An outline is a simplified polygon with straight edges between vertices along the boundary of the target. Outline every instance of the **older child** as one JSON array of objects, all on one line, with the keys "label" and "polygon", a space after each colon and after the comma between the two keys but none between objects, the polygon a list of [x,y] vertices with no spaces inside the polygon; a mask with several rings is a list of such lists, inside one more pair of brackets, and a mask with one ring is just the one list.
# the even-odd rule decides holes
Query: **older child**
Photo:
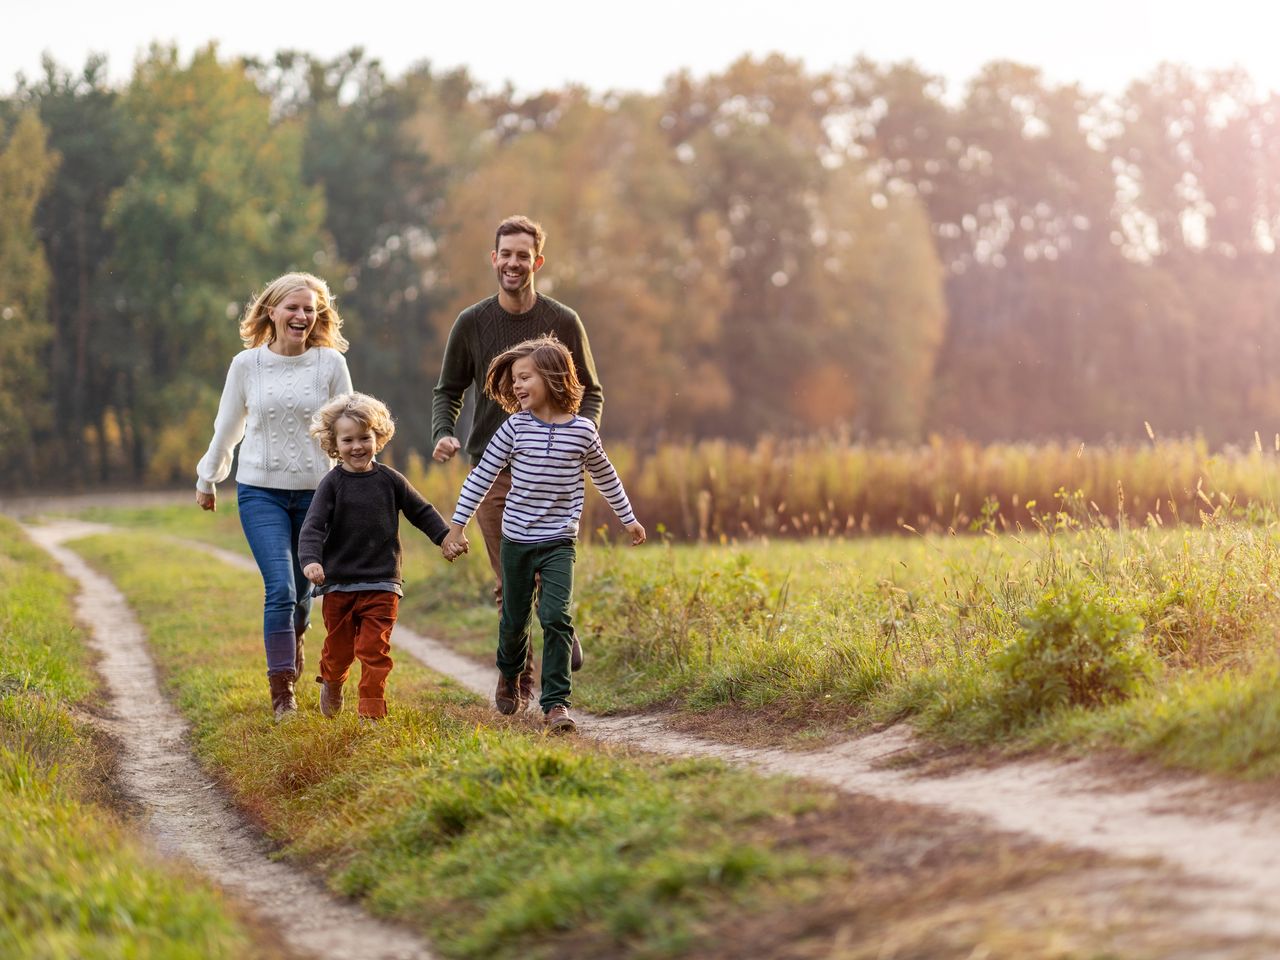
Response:
[{"label": "older child", "polygon": [[540,705],[550,731],[571,733],[577,726],[570,714],[572,621],[570,611],[577,532],[585,494],[584,468],[638,545],[646,540],[645,530],[634,515],[620,479],[604,451],[594,422],[577,414],[583,393],[569,350],[553,337],[527,340],[495,357],[487,371],[485,391],[512,415],[496,430],[481,458],[464,481],[443,550],[460,551],[466,548],[465,527],[500,472],[509,465],[512,485],[503,510],[500,559],[503,578],[502,608],[498,636],[496,706],[501,713],[512,714],[525,708],[531,695],[518,681],[528,654],[528,627],[536,584],[540,592],[538,614],[544,633]]},{"label": "older child", "polygon": [[[439,546],[449,531],[442,517],[400,473],[373,460],[394,434],[394,424],[385,404],[363,393],[348,393],[335,398],[315,413],[309,430],[328,454],[340,461],[318,484],[299,537],[299,554],[304,573],[319,595],[324,594],[323,615],[327,631],[320,662],[320,709],[326,717],[336,716],[343,707],[343,686],[355,657],[361,661],[358,716],[378,720],[386,716],[385,687],[393,662],[390,656],[390,635],[395,624],[402,591],[401,544],[397,528],[400,513]],[[450,561],[466,548],[453,543],[441,550]]]}]

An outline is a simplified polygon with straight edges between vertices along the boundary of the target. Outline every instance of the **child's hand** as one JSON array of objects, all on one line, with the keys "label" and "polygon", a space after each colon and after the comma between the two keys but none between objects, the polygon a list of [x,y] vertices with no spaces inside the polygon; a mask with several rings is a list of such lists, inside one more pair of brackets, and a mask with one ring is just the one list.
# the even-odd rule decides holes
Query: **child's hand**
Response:
[{"label": "child's hand", "polygon": [[457,557],[469,551],[469,544],[464,532],[457,528],[452,528],[441,545],[442,552],[446,560],[451,561]]},{"label": "child's hand", "polygon": [[325,581],[325,576],[323,568],[320,563],[312,563],[303,568],[304,576],[311,582],[316,585],[322,585]]},{"label": "child's hand", "polygon": [[625,526],[632,536],[632,545],[638,545],[642,544],[646,541],[647,537],[645,529],[637,520]]}]

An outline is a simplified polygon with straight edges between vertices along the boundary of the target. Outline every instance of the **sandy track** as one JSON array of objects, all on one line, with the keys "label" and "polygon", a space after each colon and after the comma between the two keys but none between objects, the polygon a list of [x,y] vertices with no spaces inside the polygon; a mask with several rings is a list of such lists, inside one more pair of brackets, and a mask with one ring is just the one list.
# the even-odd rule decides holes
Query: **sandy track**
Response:
[{"label": "sandy track", "polygon": [[32,539],[50,553],[81,588],[76,600],[78,618],[89,630],[89,642],[101,657],[99,668],[106,685],[112,716],[111,729],[121,742],[121,788],[144,808],[148,829],[161,850],[185,857],[206,875],[252,907],[264,924],[280,930],[283,938],[296,952],[335,959],[408,960],[433,956],[423,940],[405,929],[372,918],[350,902],[334,897],[302,870],[269,859],[269,848],[254,828],[247,824],[192,758],[185,744],[186,725],[162,695],[144,633],[118,589],[61,543],[111,528],[71,521],[26,528]]}]

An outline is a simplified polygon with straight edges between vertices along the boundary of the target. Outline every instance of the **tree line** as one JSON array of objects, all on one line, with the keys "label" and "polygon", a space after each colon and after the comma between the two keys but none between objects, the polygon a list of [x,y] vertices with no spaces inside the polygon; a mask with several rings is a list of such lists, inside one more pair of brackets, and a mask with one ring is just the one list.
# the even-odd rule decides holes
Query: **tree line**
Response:
[{"label": "tree line", "polygon": [[1141,438],[1146,420],[1165,434],[1199,434],[1214,444],[1274,433],[1279,411],[1276,240],[1280,233],[1280,107],[1239,72],[1200,73],[1168,64],[1113,97],[1047,81],[1033,66],[992,62],[956,96],[917,65],[859,61],[822,73],[780,56],[742,59],[718,75],[673,74],[659,94],[553,90],[530,96],[484,88],[464,70],[440,72],[425,64],[394,77],[359,49],[331,61],[286,51],[267,61],[224,59],[213,45],[186,59],[158,45],[116,86],[98,57],[74,71],[49,60],[0,102],[0,485],[184,481],[207,440],[240,313],[257,286],[286,269],[310,269],[329,280],[348,325],[354,383],[388,401],[400,424],[395,455],[430,451],[430,400],[445,335],[457,311],[495,288],[488,262],[494,224],[513,211],[535,215],[550,231],[540,289],[576,307],[587,323],[606,393],[605,432],[647,448],[664,441],[822,435],[914,442],[935,433],[990,440]]}]

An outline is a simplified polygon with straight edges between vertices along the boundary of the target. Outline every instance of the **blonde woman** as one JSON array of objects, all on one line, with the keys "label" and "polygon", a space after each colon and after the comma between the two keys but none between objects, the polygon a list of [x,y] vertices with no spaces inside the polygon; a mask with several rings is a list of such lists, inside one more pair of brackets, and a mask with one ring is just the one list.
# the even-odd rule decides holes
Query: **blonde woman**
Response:
[{"label": "blonde woman", "polygon": [[253,301],[240,323],[239,332],[245,349],[230,362],[209,448],[197,466],[196,502],[203,510],[216,510],[216,484],[228,477],[238,444],[237,499],[241,524],[264,581],[264,642],[273,713],[278,721],[296,712],[294,685],[303,668],[303,636],[309,624],[311,591],[298,559],[298,537],[317,485],[334,463],[308,431],[313,414],[332,398],[352,390],[351,378],[343,355],[349,346],[341,331],[342,322],[326,282],[308,273],[288,273],[271,281]]}]

